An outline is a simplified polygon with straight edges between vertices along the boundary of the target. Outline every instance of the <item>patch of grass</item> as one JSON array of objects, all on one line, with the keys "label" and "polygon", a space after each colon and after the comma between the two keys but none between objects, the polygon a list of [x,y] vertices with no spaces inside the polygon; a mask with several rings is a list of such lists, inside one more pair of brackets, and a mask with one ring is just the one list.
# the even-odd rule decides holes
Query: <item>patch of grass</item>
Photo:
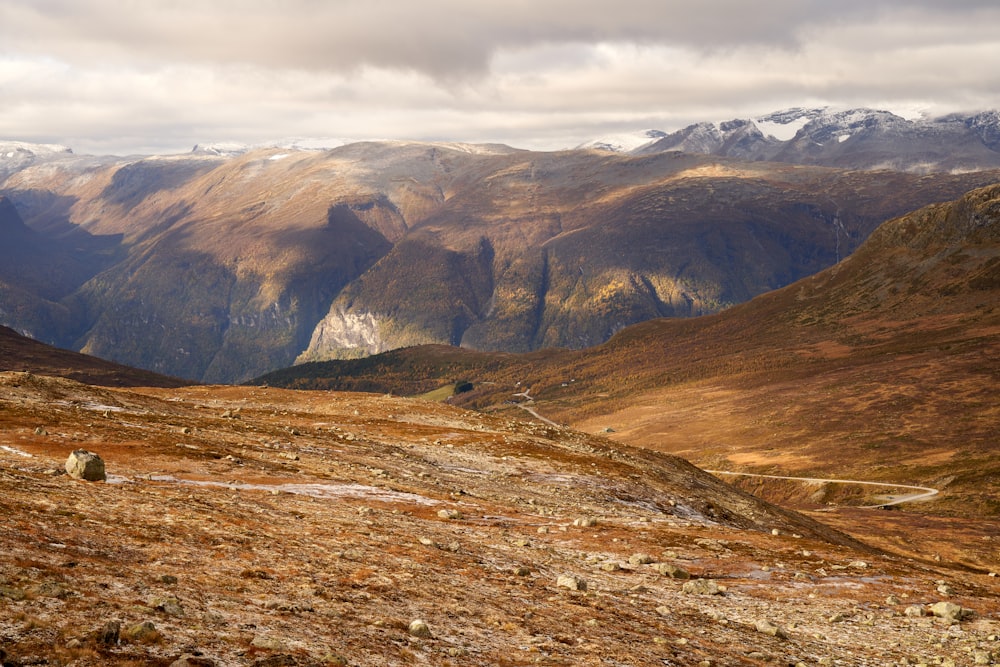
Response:
[{"label": "patch of grass", "polygon": [[444,401],[456,394],[456,384],[448,384],[416,396],[414,397],[420,399],[439,402]]}]

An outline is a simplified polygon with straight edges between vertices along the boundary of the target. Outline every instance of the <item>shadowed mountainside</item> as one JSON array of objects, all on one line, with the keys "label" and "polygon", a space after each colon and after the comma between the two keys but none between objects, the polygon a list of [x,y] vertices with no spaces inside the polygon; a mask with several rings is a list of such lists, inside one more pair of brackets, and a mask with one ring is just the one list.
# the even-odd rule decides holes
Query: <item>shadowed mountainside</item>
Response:
[{"label": "shadowed mountainside", "polygon": [[630,157],[595,151],[535,153],[496,146],[386,142],[352,144],[328,152],[270,148],[225,157],[198,152],[170,157],[98,159],[57,152],[11,173],[0,186],[23,221],[7,249],[25,267],[2,274],[0,321],[39,340],[175,376],[214,382],[242,380],[298,360],[356,356],[417,343],[450,343],[483,350],[525,351],[553,346],[579,348],[603,342],[625,326],[656,317],[684,317],[714,312],[823,269],[850,253],[881,221],[925,203],[945,200],[998,178],[996,172],[920,175],[891,172],[857,172],[674,153]]},{"label": "shadowed mountainside", "polygon": [[64,378],[91,385],[115,387],[174,387],[187,386],[189,382],[118,364],[91,356],[52,347],[21,335],[9,328],[0,326],[0,372],[15,371]]}]

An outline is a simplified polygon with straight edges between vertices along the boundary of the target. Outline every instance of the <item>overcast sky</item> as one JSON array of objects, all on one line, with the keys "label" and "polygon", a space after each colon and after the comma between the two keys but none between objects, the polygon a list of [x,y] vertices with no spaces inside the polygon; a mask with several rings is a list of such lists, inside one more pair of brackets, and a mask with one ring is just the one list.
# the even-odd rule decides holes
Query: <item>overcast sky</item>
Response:
[{"label": "overcast sky", "polygon": [[1000,4],[994,0],[756,0],[74,0],[4,0],[0,5],[0,139],[67,144],[79,153],[184,152],[198,142],[230,141],[257,143],[291,137],[396,138],[508,143],[523,148],[555,149],[618,132],[650,128],[674,130],[696,121],[742,118],[795,106],[871,106],[912,114],[1000,108]]}]

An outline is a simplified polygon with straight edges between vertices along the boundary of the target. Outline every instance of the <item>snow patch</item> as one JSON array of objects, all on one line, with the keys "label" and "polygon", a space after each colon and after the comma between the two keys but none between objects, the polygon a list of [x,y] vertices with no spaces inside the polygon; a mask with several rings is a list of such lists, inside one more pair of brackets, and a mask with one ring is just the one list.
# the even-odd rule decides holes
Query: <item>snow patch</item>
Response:
[{"label": "snow patch", "polygon": [[853,135],[850,134],[842,134],[837,137],[839,143],[842,143],[847,140]]},{"label": "snow patch", "polygon": [[34,458],[31,454],[15,448],[8,446],[4,445],[0,445],[0,450],[6,451],[22,457],[29,458]]},{"label": "snow patch", "polygon": [[583,150],[590,149],[624,153],[634,151],[649,145],[667,136],[665,132],[658,130],[648,129],[635,132],[622,133],[610,135],[581,144],[575,148]]},{"label": "snow patch", "polygon": [[[177,478],[170,475],[155,475],[148,477],[149,481],[181,484],[202,487],[223,488],[242,491],[261,491],[286,493],[317,498],[350,498],[388,502],[408,502],[424,505],[437,505],[439,501],[416,494],[401,492],[353,483],[341,484],[298,483],[272,484],[233,483],[207,480],[189,480]],[[126,478],[115,477],[113,483],[123,483],[133,481]]]},{"label": "snow patch", "polygon": [[795,119],[778,122],[773,120],[759,119],[755,119],[754,121],[760,131],[766,136],[770,136],[781,141],[788,141],[794,138],[798,133],[811,119],[806,116],[802,116]]}]

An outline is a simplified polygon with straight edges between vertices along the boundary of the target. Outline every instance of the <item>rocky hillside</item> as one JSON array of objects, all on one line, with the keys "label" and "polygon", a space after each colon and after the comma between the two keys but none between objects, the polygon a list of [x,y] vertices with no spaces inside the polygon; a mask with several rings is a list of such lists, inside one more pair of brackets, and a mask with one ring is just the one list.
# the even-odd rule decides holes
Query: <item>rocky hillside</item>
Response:
[{"label": "rocky hillside", "polygon": [[330,151],[273,148],[228,152],[201,150],[180,157],[94,158],[52,149],[33,152],[24,147],[0,153],[4,264],[0,265],[0,322],[40,340],[174,376],[216,382],[242,380],[299,360],[357,356],[418,343],[450,343],[483,350],[523,351],[553,346],[578,348],[603,342],[625,326],[650,318],[708,314],[811,274],[848,255],[881,221],[925,203],[945,200],[998,177],[990,172],[920,176],[895,172],[866,173],[672,153],[630,157],[595,151],[534,153],[502,147],[387,142],[352,144]]},{"label": "rocky hillside", "polygon": [[[0,373],[0,514],[0,660],[5,665],[277,666],[425,664],[446,665],[604,665],[917,664],[948,659],[987,665],[1000,651],[996,577],[954,568],[952,561],[921,562],[875,551],[807,517],[764,503],[671,456],[615,445],[602,438],[403,398],[229,387],[111,390],[25,373]],[[84,482],[61,472],[76,450],[90,450],[102,458],[107,481]],[[876,524],[891,513],[868,510],[868,520]],[[923,530],[928,545],[941,535]]]}]

